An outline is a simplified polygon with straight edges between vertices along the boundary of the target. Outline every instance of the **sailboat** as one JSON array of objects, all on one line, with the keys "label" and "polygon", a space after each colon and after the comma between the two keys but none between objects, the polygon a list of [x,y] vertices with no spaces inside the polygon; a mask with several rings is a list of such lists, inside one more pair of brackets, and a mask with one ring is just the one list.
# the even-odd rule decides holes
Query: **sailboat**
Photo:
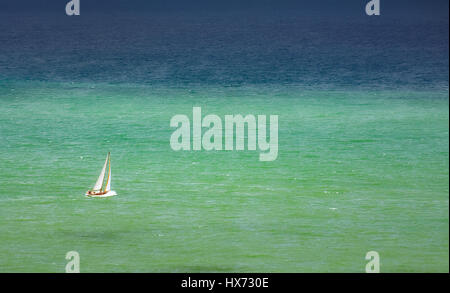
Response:
[{"label": "sailboat", "polygon": [[[89,197],[108,197],[113,196],[117,194],[115,191],[111,190],[111,163],[110,152],[108,152],[106,159],[101,172],[92,190],[87,191],[85,195]],[[104,179],[107,168],[108,166],[108,173],[106,181],[106,184],[104,184]]]}]

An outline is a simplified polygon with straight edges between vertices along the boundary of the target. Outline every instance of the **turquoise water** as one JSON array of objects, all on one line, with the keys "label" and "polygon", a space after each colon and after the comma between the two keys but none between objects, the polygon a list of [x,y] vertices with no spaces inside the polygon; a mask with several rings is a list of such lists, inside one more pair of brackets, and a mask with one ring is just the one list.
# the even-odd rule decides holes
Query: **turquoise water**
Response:
[{"label": "turquoise water", "polygon": [[[81,272],[364,272],[367,251],[379,251],[382,272],[449,272],[449,115],[448,90],[325,90],[283,85],[247,85],[232,87],[206,85],[188,86],[171,86],[125,83],[113,85],[104,83],[17,81],[0,81],[0,272],[64,272],[66,252],[73,250],[80,252]],[[192,116],[192,106],[201,106],[203,114],[252,114],[279,114],[279,149],[277,161],[260,162],[256,151],[205,151],[175,152],[170,147],[170,118],[177,113]],[[83,193],[94,184],[108,150],[112,156],[113,188],[119,196],[106,199],[86,199]]]}]

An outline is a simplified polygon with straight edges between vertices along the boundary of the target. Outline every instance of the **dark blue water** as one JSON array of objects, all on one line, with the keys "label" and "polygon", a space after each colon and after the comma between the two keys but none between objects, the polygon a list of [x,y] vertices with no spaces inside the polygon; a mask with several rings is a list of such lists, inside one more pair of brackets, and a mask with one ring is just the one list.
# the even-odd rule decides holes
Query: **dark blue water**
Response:
[{"label": "dark blue water", "polygon": [[448,18],[431,18],[353,17],[344,16],[328,17],[300,16],[293,13],[270,14],[266,13],[249,14],[230,13],[216,14],[169,13],[165,14],[136,14],[128,13],[109,15],[99,13],[72,17],[41,14],[2,14],[0,21],[0,80],[78,81],[116,83],[166,84],[173,85],[208,84],[224,86],[234,86],[256,84],[298,85],[315,88],[351,88],[394,89],[399,88],[448,90],[449,69],[448,36]]}]

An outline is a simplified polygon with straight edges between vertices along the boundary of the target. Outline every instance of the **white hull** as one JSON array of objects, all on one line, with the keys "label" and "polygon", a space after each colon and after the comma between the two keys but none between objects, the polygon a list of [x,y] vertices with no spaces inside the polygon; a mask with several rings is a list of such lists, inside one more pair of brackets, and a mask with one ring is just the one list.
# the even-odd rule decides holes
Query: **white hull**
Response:
[{"label": "white hull", "polygon": [[88,197],[96,198],[100,198],[111,197],[117,195],[117,193],[115,191],[111,190],[106,193],[101,195],[95,195],[86,193],[85,195]]}]

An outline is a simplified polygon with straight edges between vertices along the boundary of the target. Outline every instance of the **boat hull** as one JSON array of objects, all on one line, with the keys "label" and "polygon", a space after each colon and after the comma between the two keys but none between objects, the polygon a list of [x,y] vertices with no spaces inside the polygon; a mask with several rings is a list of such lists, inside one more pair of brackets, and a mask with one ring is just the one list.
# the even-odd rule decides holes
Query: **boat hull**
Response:
[{"label": "boat hull", "polygon": [[85,195],[88,197],[95,198],[102,198],[109,197],[117,195],[117,193],[115,191],[111,190],[109,191],[104,193],[98,194],[90,194],[86,193]]}]

